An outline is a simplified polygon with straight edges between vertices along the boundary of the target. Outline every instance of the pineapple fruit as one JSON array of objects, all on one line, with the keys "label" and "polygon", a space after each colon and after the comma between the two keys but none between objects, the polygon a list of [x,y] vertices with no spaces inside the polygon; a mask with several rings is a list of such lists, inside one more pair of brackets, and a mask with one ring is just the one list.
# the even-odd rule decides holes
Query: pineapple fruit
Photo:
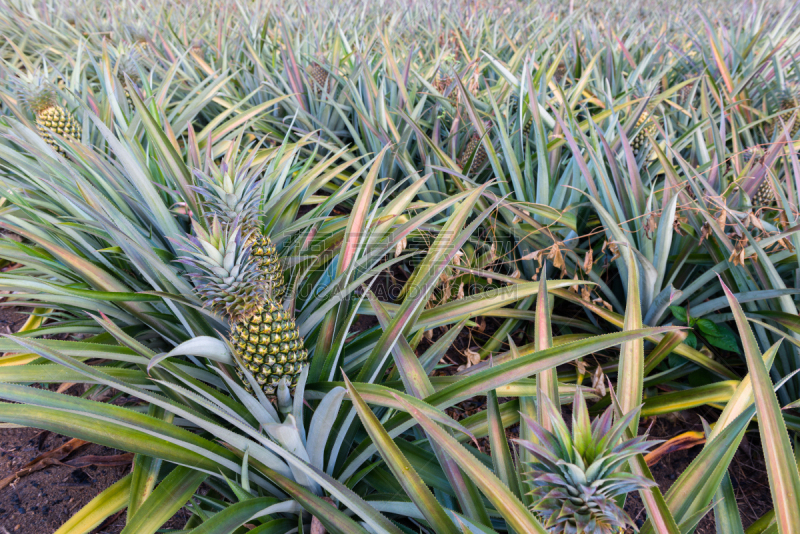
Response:
[{"label": "pineapple fruit", "polygon": [[66,138],[81,139],[81,129],[80,125],[72,113],[60,105],[54,88],[44,73],[37,71],[28,75],[22,75],[17,82],[20,87],[20,98],[35,116],[37,128],[43,139],[57,152],[66,155],[65,151],[56,142],[51,135],[51,131]]},{"label": "pineapple fruit", "polygon": [[458,160],[458,165],[463,169],[468,163],[474,152],[474,156],[471,166],[469,170],[471,174],[475,174],[481,169],[488,159],[488,155],[482,144],[480,135],[477,133],[473,133]]},{"label": "pineapple fruit", "polygon": [[645,108],[640,116],[635,125],[634,130],[638,132],[631,142],[631,147],[635,156],[638,156],[643,153],[646,154],[650,148],[648,136],[652,136],[656,134],[657,128],[650,112]]},{"label": "pineapple fruit", "polygon": [[[798,107],[800,107],[800,102],[798,102],[798,87],[794,84],[789,84],[786,89],[780,92],[779,97],[780,107],[781,113],[767,124],[764,129],[766,135],[771,138],[776,129],[780,129],[777,135],[783,135],[782,129],[783,127],[781,123],[788,125]],[[794,139],[800,129],[800,114],[796,119],[789,132],[791,138]]]},{"label": "pineapple fruit", "polygon": [[752,199],[752,204],[755,206],[764,206],[768,207],[774,204],[776,200],[771,187],[767,179],[764,179]]},{"label": "pineapple fruit", "polygon": [[316,62],[312,62],[308,68],[308,73],[311,79],[314,93],[318,98],[323,92],[323,90],[331,92],[332,86],[331,80],[329,80],[329,72]]},{"label": "pineapple fruit", "polygon": [[[197,280],[196,291],[204,300],[207,307],[226,316],[229,320],[230,334],[229,340],[234,352],[267,396],[273,397],[280,381],[284,378],[293,389],[308,359],[308,353],[291,313],[287,311],[270,295],[271,285],[264,277],[257,257],[251,254],[251,248],[247,243],[250,239],[236,223],[224,225],[215,215],[207,232],[195,222],[194,234],[188,238],[189,245],[184,249],[192,256],[181,261],[197,268],[201,272],[190,274]],[[236,372],[247,390],[251,391],[247,378],[238,366]]]},{"label": "pineapple fruit", "polygon": [[572,433],[570,433],[561,413],[546,396],[542,400],[546,413],[553,426],[553,431],[548,431],[537,422],[523,415],[532,432],[537,438],[537,444],[524,440],[515,440],[534,457],[527,480],[534,498],[532,511],[543,520],[545,528],[552,534],[621,534],[627,526],[633,524],[631,518],[616,502],[616,497],[655,485],[650,479],[616,470],[632,456],[645,452],[655,443],[642,436],[620,442],[625,429],[639,410],[633,411],[614,423],[613,406],[590,422],[588,409],[579,389],[573,405]]},{"label": "pineapple fruit", "polygon": [[[440,72],[437,76],[432,85],[440,94],[444,95],[449,86],[453,83],[454,78],[449,75],[444,75]],[[458,88],[457,86],[452,89],[447,97],[450,102],[454,107],[458,105]]]}]

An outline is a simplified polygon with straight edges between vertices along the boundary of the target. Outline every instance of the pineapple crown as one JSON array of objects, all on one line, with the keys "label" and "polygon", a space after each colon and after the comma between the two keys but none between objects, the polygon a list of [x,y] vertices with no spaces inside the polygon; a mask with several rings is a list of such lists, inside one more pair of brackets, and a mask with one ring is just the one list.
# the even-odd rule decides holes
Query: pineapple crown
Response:
[{"label": "pineapple crown", "polygon": [[58,105],[57,95],[55,89],[46,72],[36,69],[33,73],[21,74],[15,81],[17,87],[20,100],[31,112],[37,115],[41,112],[47,109]]},{"label": "pineapple crown", "polygon": [[149,42],[149,37],[148,33],[142,26],[136,25],[127,25],[126,30],[134,44],[139,45],[145,45]]},{"label": "pineapple crown", "polygon": [[243,234],[237,220],[228,225],[223,225],[218,218],[213,217],[208,232],[193,220],[194,235],[188,236],[180,248],[191,256],[177,261],[196,267],[201,272],[188,274],[195,280],[195,291],[205,300],[203,305],[234,320],[246,317],[265,302],[268,286],[259,280],[261,274],[255,257],[251,256],[249,247],[246,243],[249,235]]},{"label": "pineapple crown", "polygon": [[214,169],[208,174],[195,170],[195,175],[201,185],[192,187],[205,199],[204,204],[209,211],[209,215],[218,219],[223,227],[240,226],[244,234],[250,234],[260,226],[257,216],[258,203],[260,200],[258,175],[254,173],[247,173],[247,165],[232,175],[228,170],[227,164],[223,164],[220,169]]},{"label": "pineapple crown", "polygon": [[117,61],[117,75],[120,81],[124,82],[126,76],[136,83],[140,78],[138,67],[138,62],[141,57],[141,53],[137,47],[122,43],[113,51]]},{"label": "pineapple crown", "polygon": [[547,430],[537,422],[522,414],[538,442],[515,440],[534,457],[528,477],[535,503],[532,508],[545,522],[545,526],[552,534],[571,533],[616,534],[627,525],[632,524],[630,517],[616,502],[615,497],[655,485],[654,481],[629,473],[616,470],[631,457],[645,452],[657,442],[647,440],[646,435],[623,441],[623,435],[640,408],[632,411],[614,422],[613,407],[609,407],[602,415],[590,422],[588,409],[579,388],[574,400],[571,433],[557,408],[546,397],[542,399],[547,416],[552,423],[553,431]]}]

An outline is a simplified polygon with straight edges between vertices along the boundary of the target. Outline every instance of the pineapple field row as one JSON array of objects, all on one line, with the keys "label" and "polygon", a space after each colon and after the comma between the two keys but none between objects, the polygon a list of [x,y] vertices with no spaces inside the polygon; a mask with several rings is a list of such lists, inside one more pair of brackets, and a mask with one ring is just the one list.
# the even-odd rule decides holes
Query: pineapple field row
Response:
[{"label": "pineapple field row", "polygon": [[[264,0],[90,0],[74,5],[56,0],[5,0],[0,11],[0,284],[3,304],[27,318],[0,340],[0,427],[39,429],[126,453],[131,470],[58,525],[54,533],[313,534],[503,533],[598,534],[795,534],[800,531],[800,156],[800,11],[796,3],[651,0],[529,3],[512,0],[327,0],[317,3]],[[769,489],[766,509],[744,511],[733,457],[752,440]],[[657,484],[650,467],[688,445],[697,453],[666,490]],[[655,422],[695,420],[662,444],[647,435]],[[0,533],[33,531],[0,509]],[[41,468],[27,465],[0,483],[0,490]]]}]

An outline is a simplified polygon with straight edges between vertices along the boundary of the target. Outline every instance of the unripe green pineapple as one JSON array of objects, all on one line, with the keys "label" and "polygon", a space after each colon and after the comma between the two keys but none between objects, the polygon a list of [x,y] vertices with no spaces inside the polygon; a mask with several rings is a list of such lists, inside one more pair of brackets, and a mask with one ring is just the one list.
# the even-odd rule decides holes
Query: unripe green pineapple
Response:
[{"label": "unripe green pineapple", "polygon": [[568,71],[565,62],[560,62],[554,74],[555,79],[559,84],[566,76]]},{"label": "unripe green pineapple", "polygon": [[613,407],[608,407],[603,414],[590,422],[588,409],[579,388],[573,406],[572,431],[571,434],[559,411],[546,396],[542,398],[544,409],[554,430],[548,431],[536,421],[523,414],[524,419],[537,439],[537,443],[521,440],[515,440],[532,455],[531,471],[526,474],[533,498],[532,511],[542,519],[549,534],[618,534],[623,532],[626,526],[633,524],[631,518],[616,502],[616,497],[655,485],[653,481],[618,469],[633,455],[645,453],[655,442],[646,441],[647,436],[638,436],[628,440],[623,439],[624,429],[629,426],[638,409],[630,412],[614,423]]},{"label": "unripe green pineapple", "polygon": [[[440,71],[433,83],[434,88],[441,94],[444,95],[448,88],[453,82],[454,78],[449,75],[443,75]],[[455,85],[447,96],[448,100],[454,107],[458,105],[458,87]]]},{"label": "unripe green pineapple", "polygon": [[752,198],[752,202],[753,206],[770,207],[776,203],[776,199],[769,181],[765,178]]},{"label": "unripe green pineapple", "polygon": [[650,146],[648,136],[652,136],[656,134],[657,130],[654,120],[653,120],[649,111],[645,109],[640,116],[635,125],[634,131],[638,131],[631,143],[631,147],[635,156],[639,157],[639,154],[649,152]]},{"label": "unripe green pineapple", "polygon": [[[691,100],[693,93],[694,87],[698,83],[694,82],[688,84],[680,88],[677,93],[678,103],[684,105],[691,104]],[[684,81],[691,79],[697,78],[699,75],[695,72],[690,72],[684,76]]]},{"label": "unripe green pineapple", "polygon": [[20,98],[35,116],[38,131],[44,140],[57,152],[66,155],[64,151],[52,137],[51,132],[54,132],[66,138],[81,139],[81,128],[79,123],[69,111],[60,105],[55,90],[46,75],[37,70],[31,74],[21,76],[18,81],[20,92]]},{"label": "unripe green pineapple", "polygon": [[[285,376],[290,382],[290,388],[295,386],[303,367],[308,362],[308,353],[291,314],[286,311],[272,300],[268,299],[265,304],[259,307],[250,315],[236,322],[232,327],[230,341],[234,348],[245,362],[246,366],[267,395],[274,394],[280,379]],[[247,386],[247,382],[241,371],[236,369],[240,377]]]},{"label": "unripe green pineapple", "polygon": [[[259,266],[260,259],[252,255],[238,224],[223,225],[215,216],[207,232],[195,222],[194,235],[187,237],[188,245],[185,249],[191,257],[180,260],[197,268],[201,272],[189,275],[197,280],[196,291],[205,301],[206,306],[228,317],[230,329],[230,342],[235,354],[268,396],[274,396],[278,384],[284,376],[292,389],[308,361],[308,353],[293,317],[270,294],[272,288]],[[237,373],[247,390],[251,390],[243,371],[237,367]]]},{"label": "unripe green pineapple", "polygon": [[143,52],[148,48],[149,40],[148,32],[142,27],[137,25],[128,25],[127,29],[130,36],[131,41],[136,49]]},{"label": "unripe green pineapple", "polygon": [[251,248],[251,254],[256,260],[261,275],[259,280],[266,282],[269,286],[271,292],[270,297],[279,303],[285,294],[286,286],[283,277],[282,267],[277,253],[277,249],[268,236],[264,236],[260,231],[255,231],[249,241]]},{"label": "unripe green pineapple", "polygon": [[[785,90],[781,91],[779,95],[780,109],[782,112],[768,123],[765,127],[765,132],[768,137],[772,137],[777,128],[779,137],[783,135],[783,124],[788,125],[798,107],[798,87],[794,84],[789,84]],[[789,131],[790,136],[793,140],[800,129],[800,116],[798,116]]]},{"label": "unripe green pineapple", "polygon": [[203,40],[198,38],[193,40],[191,45],[190,52],[200,57],[203,57],[205,49],[205,44]]}]

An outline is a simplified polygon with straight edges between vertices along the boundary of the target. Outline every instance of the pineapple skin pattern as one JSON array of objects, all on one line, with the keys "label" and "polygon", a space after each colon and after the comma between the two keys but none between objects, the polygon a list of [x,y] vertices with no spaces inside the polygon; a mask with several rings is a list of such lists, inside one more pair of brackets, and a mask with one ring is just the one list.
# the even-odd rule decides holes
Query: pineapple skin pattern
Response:
[{"label": "pineapple skin pattern", "polygon": [[[290,313],[268,298],[264,305],[258,307],[252,315],[234,324],[231,331],[230,342],[266,395],[274,395],[282,377],[287,377],[291,388],[295,387],[302,371],[308,360],[308,352]],[[248,381],[241,369],[237,368],[237,374],[249,390]]]},{"label": "pineapple skin pattern", "polygon": [[65,156],[63,148],[58,145],[51,135],[51,131],[55,132],[63,137],[75,139],[80,139],[81,135],[81,129],[79,124],[72,114],[62,107],[58,105],[53,105],[36,114],[36,119],[37,129],[44,140],[56,151]]}]

